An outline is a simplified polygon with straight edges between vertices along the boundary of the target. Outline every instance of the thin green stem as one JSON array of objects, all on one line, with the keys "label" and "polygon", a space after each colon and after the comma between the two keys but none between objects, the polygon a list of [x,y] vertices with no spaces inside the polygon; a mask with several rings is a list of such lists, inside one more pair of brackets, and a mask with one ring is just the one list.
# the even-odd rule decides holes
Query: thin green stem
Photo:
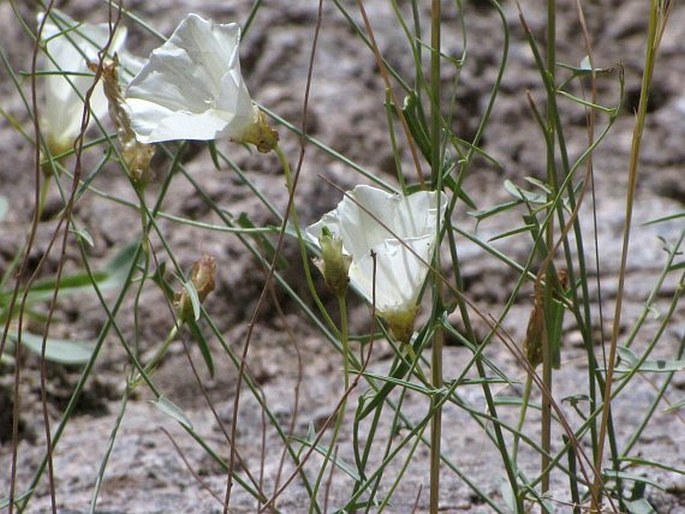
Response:
[{"label": "thin green stem", "polygon": [[[289,218],[297,239],[299,246],[304,269],[305,278],[308,289],[314,300],[320,312],[325,318],[330,327],[335,327],[335,324],[330,317],[317,292],[309,265],[309,259],[304,236],[299,222],[299,218],[295,204],[292,172],[287,158],[280,146],[276,146],[274,150],[281,164],[283,169],[287,187],[291,197],[290,200]],[[285,223],[284,221],[284,234],[285,232]]]},{"label": "thin green stem", "polygon": [[[83,246],[83,242],[79,239],[79,247],[85,268],[92,282],[94,291],[107,316],[107,320],[100,331],[90,359],[84,368],[67,405],[61,420],[53,435],[50,450],[39,465],[28,487],[27,492],[18,507],[19,513],[27,508],[36,486],[40,480],[48,463],[48,457],[57,445],[76,406],[78,400],[88,378],[94,369],[95,363],[106,337],[110,330],[114,330],[133,364],[139,371],[143,369],[136,356],[130,349],[116,322],[116,317],[123,304],[129,289],[135,281],[134,277],[139,270],[138,263],[143,254],[142,241],[139,242],[136,248],[131,267],[123,281],[123,286],[112,308],[110,309],[99,287],[86,257],[86,252]],[[179,162],[177,156],[172,164],[171,168],[160,189],[157,200],[147,218],[149,222],[144,229],[148,233],[154,226],[154,220],[160,209],[169,187],[175,169]],[[158,399],[161,393],[144,373],[143,376],[148,385]]]},{"label": "thin green stem", "polygon": [[309,513],[311,514],[316,504],[316,495],[319,490],[320,486],[325,474],[328,463],[335,467],[335,460],[336,446],[344,420],[350,384],[350,354],[348,330],[347,307],[345,294],[339,294],[337,297],[339,307],[340,319],[340,340],[343,355],[344,375],[344,391],[342,400],[339,405],[335,423],[331,437],[331,439],[316,481],[314,485],[314,493],[310,505]]},{"label": "thin green stem", "polygon": [[338,300],[340,320],[340,340],[343,352],[344,374],[344,388],[346,391],[349,387],[350,381],[350,362],[351,352],[349,342],[349,330],[347,312],[347,304],[345,295],[339,295]]},{"label": "thin green stem", "polygon": [[89,513],[94,514],[96,510],[97,501],[104,477],[107,465],[116,440],[116,436],[120,428],[126,411],[126,407],[130,398],[131,389],[127,387],[122,396],[119,410],[111,431],[109,439],[106,446],[105,453],[101,461],[93,488]]},{"label": "thin green stem", "polygon": [[[516,500],[517,512],[523,512],[523,500],[518,491],[517,473],[514,464],[507,451],[507,447],[499,420],[497,420],[497,411],[491,390],[486,380],[483,380],[481,385],[489,413],[494,420],[493,425],[494,437],[504,465],[513,496]],[[457,295],[457,306],[463,321],[467,340],[476,348],[474,356],[475,363],[479,378],[486,379],[486,371],[483,363],[484,358],[481,353],[486,343],[482,341],[480,347],[476,346],[477,340],[469,314],[466,302],[462,295]],[[463,281],[460,271],[457,247],[451,230],[447,232],[454,272],[455,290],[463,291]]]},{"label": "thin green stem", "polygon": [[604,400],[598,440],[598,447],[595,459],[595,467],[597,471],[591,490],[592,501],[591,508],[599,512],[601,505],[601,498],[603,481],[601,473],[604,455],[604,444],[608,429],[611,407],[611,397],[618,342],[621,327],[622,303],[624,290],[634,202],[637,183],[639,159],[642,139],[647,113],[649,95],[659,41],[660,33],[659,26],[666,21],[661,19],[660,0],[650,0],[650,13],[646,47],[645,64],[635,122],[629,163],[625,218],[618,281],[611,339],[607,362],[606,380],[603,394]]},{"label": "thin green stem", "polygon": [[163,343],[149,362],[145,365],[144,369],[140,371],[138,375],[132,378],[129,382],[129,386],[131,390],[135,389],[139,385],[154,371],[161,360],[167,352],[170,345],[177,337],[179,332],[179,324],[175,324],[169,331]]},{"label": "thin green stem", "polygon": [[40,220],[44,211],[47,196],[49,192],[51,180],[51,174],[47,173],[43,173],[43,180],[41,184],[40,190],[40,194],[39,203],[36,209],[38,209],[36,219]]},{"label": "thin green stem", "polygon": [[[442,182],[442,172],[441,116],[440,112],[441,100],[441,0],[432,0],[431,7],[431,44],[430,63],[431,117],[431,184],[434,189],[441,190]],[[434,410],[431,422],[430,437],[430,514],[437,514],[439,507],[440,485],[440,469],[442,418],[442,408],[437,394],[432,400]],[[436,327],[432,342],[431,361],[431,383],[436,390],[441,388],[443,384],[443,348],[444,332],[440,327]],[[438,272],[433,272],[433,315],[439,315],[438,311],[442,309],[441,294],[442,283]],[[436,251],[433,262],[433,270],[440,270],[439,251]],[[439,237],[440,231],[440,225],[437,229]]]},{"label": "thin green stem", "polygon": [[[305,240],[301,230],[295,202],[295,188],[292,171],[287,157],[280,146],[276,145],[274,150],[282,166],[287,188],[289,195],[288,212],[284,218],[277,248],[276,255],[280,251],[289,221],[294,228],[300,250],[306,282],[310,292],[319,310],[326,319],[329,326],[335,326],[327,312],[317,293],[311,273]],[[246,337],[245,346],[239,363],[238,380],[234,401],[233,416],[237,419],[240,396],[240,387],[245,370],[245,364],[252,330],[254,326],[254,316]],[[232,446],[230,457],[224,511],[227,512],[230,499],[235,452]],[[315,499],[319,480],[311,493],[312,501],[311,507],[317,512],[321,511]],[[275,260],[269,268],[268,282],[275,274]],[[285,486],[284,484],[266,504],[263,508],[268,508],[270,504]],[[236,423],[232,425],[231,440],[236,441]],[[298,463],[298,474],[301,467],[301,463]]]},{"label": "thin green stem", "polygon": [[[549,477],[551,442],[551,416],[553,355],[551,346],[553,342],[549,336],[552,328],[547,321],[549,316],[545,315],[544,328],[541,335],[542,343],[542,368],[543,383],[548,394],[543,394],[542,399],[541,426],[541,445],[543,450],[541,454],[541,472],[542,476],[541,491],[543,495],[549,490],[550,481]],[[546,113],[547,117],[545,130],[547,131],[547,180],[554,196],[558,191],[556,174],[554,134],[555,130],[554,120],[555,105],[552,91],[548,96]],[[555,84],[556,57],[555,53],[556,45],[556,0],[547,0],[547,55],[545,71],[551,83]],[[545,234],[546,246],[551,252],[554,247],[554,228],[553,217],[549,216]],[[551,285],[554,272],[547,264],[550,256],[545,256],[544,262],[547,269],[540,270],[539,276],[545,276],[545,282]],[[545,287],[543,303],[546,312],[553,300],[551,287]],[[541,511],[546,512],[545,506],[541,504]],[[550,209],[554,209],[554,205],[550,205]]]},{"label": "thin green stem", "polygon": [[513,460],[515,468],[518,470],[518,452],[520,439],[520,435],[522,432],[530,397],[532,382],[532,375],[528,373],[524,388],[518,422],[514,436],[512,451]]}]

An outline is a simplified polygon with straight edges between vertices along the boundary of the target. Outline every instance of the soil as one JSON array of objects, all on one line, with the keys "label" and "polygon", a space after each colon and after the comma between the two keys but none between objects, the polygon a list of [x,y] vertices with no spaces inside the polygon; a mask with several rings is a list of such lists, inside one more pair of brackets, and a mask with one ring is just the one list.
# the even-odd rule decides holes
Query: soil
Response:
[{"label": "soil", "polygon": [[[591,308],[603,307],[604,323],[594,328],[608,340],[616,299],[631,139],[643,65],[648,1],[610,1],[583,4],[596,69],[601,67],[597,102],[612,107],[620,104],[619,74],[625,79],[625,100],[608,136],[594,153],[594,220],[589,199],[580,214],[584,234],[597,233],[597,244],[586,248],[589,267],[598,269],[602,295],[593,283],[590,293]],[[675,4],[660,50],[641,158],[620,338],[629,334],[665,263],[665,248],[683,234],[682,218],[652,225],[645,222],[682,211],[685,200],[685,93],[685,7]],[[181,425],[151,405],[152,395],[141,386],[127,403],[98,495],[97,513],[221,512],[227,475]],[[332,2],[323,2],[306,123],[308,133],[384,181],[395,183],[395,157],[388,137],[385,87],[373,55]],[[262,304],[250,342],[247,364],[255,385],[281,423],[300,439],[326,423],[343,392],[340,356],[287,295],[278,290]],[[545,146],[530,104],[542,109],[544,90],[514,2],[505,2],[503,15],[511,37],[505,74],[480,146],[491,158],[475,158],[462,186],[481,210],[511,199],[503,185],[506,179],[526,188],[525,177],[545,177]],[[242,68],[253,99],[299,128],[318,13],[317,2],[265,1],[241,42]],[[120,341],[112,337],[105,342],[93,372],[54,453],[56,509],[62,513],[87,512],[111,433],[121,412],[128,362]],[[158,226],[185,271],[205,252],[217,258],[216,288],[204,306],[234,353],[241,353],[265,278],[264,268],[237,237],[164,220]],[[234,420],[237,370],[215,338],[210,339],[216,370],[210,378],[197,346],[185,331],[153,375],[158,388],[184,413],[195,431],[225,459],[231,453],[223,432]],[[482,0],[463,1],[467,48],[463,68],[444,67],[445,101],[453,100],[454,133],[464,140],[472,140],[488,102],[502,56],[504,33],[498,11]],[[633,452],[664,467],[627,469],[659,485],[647,485],[645,497],[659,513],[685,513],[685,434],[683,412],[664,408],[683,399],[685,375],[679,371]],[[9,204],[0,224],[0,276],[24,243],[34,204],[33,146],[5,118],[0,124],[0,194]],[[505,476],[500,457],[482,427],[462,409],[448,403],[443,416],[443,448],[464,475],[506,510]],[[335,206],[343,190],[369,180],[312,143],[306,146],[295,199],[302,224],[310,223]],[[138,236],[140,223],[137,211],[88,192],[76,203],[75,220],[93,237],[88,260],[97,269]],[[235,217],[244,212],[257,227],[278,222],[227,164],[217,171],[204,145],[191,145],[184,156],[186,172],[215,203]],[[516,273],[464,237],[457,241],[466,295],[485,319],[499,319],[514,287]],[[264,491],[272,491],[280,466],[283,443],[262,415],[261,409],[243,382],[235,445],[245,467],[255,475],[263,468]],[[19,386],[21,410],[16,486],[23,494],[45,453],[45,433],[40,396],[40,366],[35,356],[25,352]],[[221,22],[246,20],[254,2],[174,1],[147,2],[132,0],[126,6],[167,36],[189,10]],[[150,286],[144,291],[136,317],[128,304],[117,317],[118,329],[149,358],[164,340],[173,320],[161,293]],[[288,195],[278,160],[221,140],[216,147],[237,163],[279,213],[286,211]],[[90,295],[62,299],[55,313],[51,336],[94,341],[107,320],[100,304]],[[414,62],[389,2],[365,2],[379,49],[402,76],[414,77]],[[79,269],[83,261],[75,243],[67,245],[64,257],[50,243],[62,202],[54,187],[29,258],[31,270],[44,258],[40,276],[52,275],[63,257],[68,271]],[[27,5],[0,4],[0,41],[12,70],[30,70],[31,42],[16,17],[33,27],[36,11]],[[659,375],[638,376],[618,398],[612,411],[621,444],[635,431],[663,381]],[[586,388],[587,365],[580,335],[567,315],[561,370],[555,373],[555,397],[569,399]],[[425,512],[428,504],[428,449],[420,444],[387,512]],[[559,0],[557,61],[576,68],[587,54],[575,1]],[[0,372],[0,497],[7,496],[12,458],[11,432],[14,368],[5,364]],[[204,222],[218,221],[188,178],[178,176],[167,195],[164,211]],[[445,468],[440,503],[443,512],[492,512],[466,481]],[[81,368],[51,364],[48,368],[48,414],[53,431],[80,375]],[[588,145],[586,112],[570,100],[559,100],[570,158],[575,160]],[[495,215],[479,224],[460,206],[454,220],[462,230],[487,241],[524,220]],[[634,349],[639,353],[654,335],[677,287],[677,272],[668,275]],[[531,285],[521,291],[501,325],[514,342],[522,340],[532,304]],[[653,355],[673,359],[685,337],[685,306],[679,304]],[[107,165],[92,184],[109,195],[136,202],[130,183],[116,165]],[[443,41],[444,54],[455,59],[462,57],[464,37],[453,3],[445,3]],[[1,107],[31,134],[26,108],[7,74],[0,74]],[[495,339],[484,352],[508,376],[525,380],[525,372],[507,346]],[[444,369],[446,381],[459,377],[473,353],[455,340],[447,340]],[[308,298],[297,246],[288,240],[284,249],[286,281],[299,293]],[[73,0],[60,7],[77,20],[105,21],[108,8],[96,0]],[[296,479],[277,500],[280,512],[307,512],[309,501],[302,484]],[[493,243],[510,258],[524,263],[531,249],[530,237],[516,236]],[[128,48],[142,57],[159,43],[148,33],[129,22]],[[545,9],[531,2],[524,6],[525,21],[538,41],[544,41]],[[331,510],[347,501],[349,479],[338,471],[329,488],[327,504]],[[380,342],[373,347],[369,370],[387,374],[393,351]],[[567,481],[553,473],[552,490],[558,512],[570,512]],[[426,416],[426,397],[409,394],[401,412],[415,422]],[[349,314],[352,334],[369,329],[369,310],[354,300]],[[238,485],[233,485],[232,512],[257,512],[256,501]],[[302,146],[298,135],[278,125],[283,149],[295,165]],[[49,484],[44,476],[26,512],[50,511]],[[170,160],[159,156],[153,161],[158,178],[148,187],[147,200],[154,203]],[[460,399],[483,409],[482,389],[475,385],[459,387]],[[539,415],[531,410],[525,433],[539,440]],[[418,180],[408,150],[401,156],[407,181]],[[498,398],[521,394],[523,385],[496,386]],[[536,471],[538,456],[522,450],[523,469]],[[93,150],[84,154],[84,170],[91,170],[102,156]],[[349,458],[350,432],[343,429],[339,457]],[[574,427],[579,422],[569,400],[560,405]],[[506,423],[516,424],[517,408],[499,410]],[[150,242],[160,260],[168,260],[158,237]],[[362,383],[351,394],[348,406],[354,406],[366,387]],[[608,116],[597,118],[596,136],[607,126]],[[279,484],[294,470],[287,458]],[[206,390],[206,398],[188,362],[192,362]],[[480,338],[488,332],[483,320],[475,325]],[[384,477],[383,488],[391,487],[393,469]],[[389,419],[383,419],[378,433],[387,435]],[[349,2],[348,10],[359,20],[358,10]],[[462,322],[454,315],[449,318],[458,329]],[[553,433],[557,448],[563,434]]]}]

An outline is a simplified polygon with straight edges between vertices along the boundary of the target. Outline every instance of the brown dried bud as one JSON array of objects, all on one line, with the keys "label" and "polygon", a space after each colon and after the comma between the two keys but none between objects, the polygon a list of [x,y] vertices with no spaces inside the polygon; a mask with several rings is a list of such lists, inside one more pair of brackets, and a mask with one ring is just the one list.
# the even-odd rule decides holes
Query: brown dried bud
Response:
[{"label": "brown dried bud", "polygon": [[[526,332],[526,336],[523,345],[523,351],[530,365],[534,369],[543,362],[543,348],[545,332],[545,315],[544,302],[545,284],[543,280],[541,271],[536,279],[534,301]],[[563,297],[563,293],[568,287],[568,278],[566,269],[559,269],[557,276],[558,282],[555,287],[553,298],[558,301]]]},{"label": "brown dried bud", "polygon": [[[211,292],[215,289],[215,282],[216,262],[214,257],[209,255],[203,255],[202,258],[194,263],[191,272],[191,282],[196,292],[200,305]],[[177,310],[180,321],[186,321],[195,317],[195,313],[192,300],[186,288],[185,288],[175,295],[174,304]]]},{"label": "brown dried bud", "polygon": [[[143,186],[149,182],[149,173],[150,162],[155,150],[154,146],[141,143],[136,139],[135,133],[132,128],[130,119],[120,85],[118,70],[119,61],[116,54],[113,60],[104,63],[102,67],[103,89],[108,101],[108,109],[110,117],[116,128],[121,146],[122,159],[134,184],[138,186]],[[93,71],[97,71],[97,64],[89,63],[89,68]]]}]

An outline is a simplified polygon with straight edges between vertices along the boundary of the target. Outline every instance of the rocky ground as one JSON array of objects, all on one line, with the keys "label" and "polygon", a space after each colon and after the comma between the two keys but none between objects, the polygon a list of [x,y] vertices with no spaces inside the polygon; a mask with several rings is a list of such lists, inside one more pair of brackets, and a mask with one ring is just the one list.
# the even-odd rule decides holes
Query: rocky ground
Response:
[{"label": "rocky ground", "polygon": [[[685,8],[676,4],[662,44],[642,154],[622,327],[627,336],[664,264],[664,241],[674,243],[683,231],[683,220],[645,226],[651,219],[682,211],[685,200],[685,97],[682,86],[685,75]],[[128,402],[99,496],[97,513],[221,512],[226,476],[180,425],[150,406],[148,393],[140,392]],[[606,330],[613,314],[623,223],[627,170],[635,108],[639,92],[647,19],[647,1],[588,2],[584,7],[597,67],[611,69],[599,78],[599,102],[614,107],[619,101],[619,63],[625,75],[625,104],[607,138],[594,154],[599,275],[602,280]],[[395,182],[395,161],[388,137],[384,86],[372,54],[332,2],[325,1],[313,72],[307,122],[309,134],[384,180]],[[299,400],[294,433],[305,436],[308,425],[322,426],[342,392],[341,359],[284,295],[278,294],[279,302],[268,300],[250,343],[249,367],[267,402],[282,421],[292,417],[296,395]],[[507,2],[503,10],[511,37],[508,60],[500,91],[480,146],[493,159],[476,158],[463,186],[481,210],[511,198],[502,185],[507,178],[523,186],[523,176],[544,177],[545,147],[525,95],[542,102],[541,82],[514,4]],[[254,100],[299,127],[318,10],[317,2],[266,1],[245,33],[241,49],[244,74]],[[121,408],[126,356],[115,340],[105,345],[77,413],[68,424],[55,453],[56,491],[59,513],[87,512],[106,444]],[[236,351],[240,349],[264,279],[263,270],[235,237],[162,220],[159,226],[185,270],[205,251],[218,259],[217,289],[205,305],[220,331]],[[467,141],[475,134],[497,75],[504,39],[500,16],[486,1],[463,2],[468,48],[463,69],[445,69],[444,86],[454,97],[454,132]],[[217,413],[214,417],[189,367],[187,354],[179,342],[154,375],[160,390],[184,411],[197,432],[227,457],[223,428],[232,421],[237,371],[216,345],[216,376],[202,378]],[[0,122],[0,196],[8,200],[8,212],[0,222],[0,274],[23,244],[34,202],[33,148],[6,119]],[[662,487],[648,487],[647,497],[658,512],[685,512],[685,432],[682,411],[668,412],[661,405],[638,445],[641,455],[681,471],[649,470],[648,475]],[[464,410],[448,405],[444,417],[444,448],[464,474],[501,504],[504,475],[496,449]],[[304,154],[296,200],[303,224],[335,206],[341,194],[329,183],[345,189],[365,180],[348,165],[310,143]],[[137,235],[138,213],[91,193],[80,198],[74,216],[92,235],[91,263],[103,263]],[[467,296],[485,316],[499,317],[517,275],[466,239],[458,242]],[[218,205],[235,215],[245,212],[257,226],[277,221],[227,165],[217,171],[204,148],[185,162],[188,173]],[[28,354],[20,382],[22,438],[18,449],[18,490],[23,492],[45,452],[37,364]],[[221,22],[247,20],[252,1],[166,0],[162,2],[130,1],[126,6],[164,35],[170,33],[186,12],[193,11]],[[236,446],[251,470],[263,469],[268,491],[279,468],[282,444],[271,430],[263,430],[262,414],[253,396],[243,391]],[[280,213],[286,210],[287,194],[278,161],[272,156],[255,155],[224,141],[217,147],[236,161]],[[366,2],[379,48],[401,75],[413,77],[413,61],[388,1]],[[26,5],[0,4],[0,43],[12,69],[30,70],[31,44],[16,16],[33,26],[36,11]],[[106,318],[93,299],[78,297],[59,303],[54,334],[79,339],[95,339]],[[390,512],[424,512],[428,503],[427,450],[420,446],[394,498]],[[658,388],[659,378],[637,378],[613,409],[621,442],[630,436]],[[563,364],[554,386],[559,399],[581,392],[587,370],[577,332],[567,318]],[[139,314],[138,340],[151,353],[170,329],[170,314],[157,291],[145,291]],[[575,66],[586,55],[575,2],[559,1],[558,61]],[[195,188],[179,178],[168,193],[164,210],[200,221],[217,221]],[[445,512],[492,512],[463,481],[446,471],[441,500]],[[56,366],[49,369],[49,412],[53,428],[79,375],[78,369]],[[0,367],[0,470],[10,470],[12,448],[9,441],[12,368]],[[585,111],[569,102],[562,105],[570,157],[577,158],[588,144]],[[477,227],[465,208],[455,214],[458,225],[486,240],[523,222],[508,216],[491,218]],[[685,311],[681,303],[660,340],[656,355],[671,359],[685,336]],[[33,267],[46,252],[57,222],[49,217],[61,208],[57,191],[53,191],[30,258]],[[16,88],[4,72],[0,76],[1,107],[29,132],[30,124]],[[101,171],[93,184],[113,196],[135,201],[129,182],[114,165]],[[530,289],[525,290],[502,323],[514,341],[523,338],[530,307]],[[445,7],[444,52],[455,59],[464,51],[458,17],[451,3]],[[678,284],[675,273],[669,274],[637,348],[647,343]],[[76,19],[105,20],[107,8],[93,0],[73,0],[61,7]],[[509,376],[523,378],[525,373],[504,345],[494,342],[486,352]],[[445,375],[450,379],[459,375],[472,353],[452,343],[446,349]],[[306,512],[306,493],[295,481],[278,502],[282,512]],[[510,257],[523,263],[531,247],[528,238],[506,238],[495,245]],[[157,44],[150,35],[130,22],[129,48],[142,57]],[[545,11],[535,3],[524,3],[525,18],[535,37],[543,38]],[[298,136],[280,125],[282,147],[294,164],[301,152]],[[393,354],[380,343],[373,349],[371,371],[386,372]],[[51,502],[43,479],[28,512],[46,512]],[[255,512],[254,501],[236,486],[232,504],[235,512]],[[355,304],[350,318],[353,332],[368,328],[368,310]],[[345,499],[344,477],[335,477],[329,494],[331,510]],[[415,421],[426,413],[421,398],[410,397],[402,412]],[[666,394],[672,404],[684,398],[685,376],[681,371]],[[133,314],[121,314],[118,327],[131,339],[135,331]],[[52,248],[42,273],[54,273],[61,255]],[[580,215],[586,235],[593,232],[590,201]],[[296,263],[286,277],[297,290],[305,291]],[[66,250],[67,270],[79,267],[79,251],[70,247]],[[464,387],[460,395],[480,406],[480,389]],[[9,473],[0,471],[0,498],[9,491]],[[408,181],[417,180],[407,151],[403,157]],[[567,498],[562,477],[555,477],[552,490]],[[537,414],[531,414],[529,436],[538,435]],[[198,350],[189,350],[201,374],[205,373]],[[534,470],[537,457],[523,453],[523,464]],[[297,248],[286,246],[285,256],[298,263]],[[512,408],[501,415],[514,424],[518,412]],[[86,155],[86,167],[95,164],[100,156],[92,152]],[[161,157],[154,162],[159,174],[169,162]],[[519,394],[521,390],[502,387],[497,394]],[[153,182],[148,191],[151,202],[160,188]],[[607,117],[598,119],[597,134],[606,126]],[[587,250],[591,263],[597,262],[592,245]],[[191,475],[181,455],[198,475]],[[475,327],[483,336],[487,326]]]}]

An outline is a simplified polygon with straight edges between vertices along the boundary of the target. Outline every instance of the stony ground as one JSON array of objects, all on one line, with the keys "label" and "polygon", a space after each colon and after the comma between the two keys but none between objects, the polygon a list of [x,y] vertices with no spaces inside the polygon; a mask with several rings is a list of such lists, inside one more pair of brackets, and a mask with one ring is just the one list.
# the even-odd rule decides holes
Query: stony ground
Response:
[{"label": "stony ground", "polygon": [[[114,513],[220,512],[226,476],[179,425],[153,408],[143,391],[128,402],[100,493],[97,511]],[[685,202],[685,96],[681,90],[685,73],[685,7],[676,6],[663,42],[644,145],[622,327],[627,335],[665,262],[662,239],[673,243],[683,230],[683,221],[644,226],[645,221],[682,210]],[[322,26],[314,66],[307,126],[310,134],[386,181],[394,181],[394,156],[388,141],[384,86],[372,56],[331,1],[323,4]],[[603,293],[607,328],[613,312],[624,212],[623,203],[634,110],[639,95],[647,1],[588,2],[585,11],[597,66],[611,69],[600,82],[600,102],[614,106],[618,101],[618,63],[625,72],[625,105],[605,143],[594,153],[599,267]],[[269,299],[250,343],[249,366],[264,396],[281,420],[291,419],[297,392],[299,403],[294,433],[305,435],[309,425],[322,426],[341,394],[340,358],[306,322],[287,298],[278,298],[285,311],[281,317]],[[504,8],[511,39],[509,58],[499,95],[481,145],[494,160],[477,159],[463,186],[481,210],[509,198],[502,184],[506,178],[523,185],[522,176],[544,176],[544,147],[525,94],[541,102],[540,81],[513,2]],[[317,14],[317,2],[267,1],[245,34],[242,47],[243,71],[254,99],[299,127]],[[106,444],[121,408],[125,354],[115,342],[105,347],[77,414],[68,425],[55,454],[57,502],[61,513],[86,512]],[[239,350],[265,274],[236,238],[163,221],[159,225],[185,269],[205,251],[218,257],[217,290],[205,305],[226,340]],[[458,77],[453,115],[455,133],[467,140],[474,135],[497,73],[503,41],[500,18],[487,2],[464,2],[468,47],[466,64],[460,72],[445,70],[445,87],[451,91]],[[237,373],[228,359],[217,358],[216,377],[203,379],[217,413],[214,417],[198,387],[181,344],[177,344],[154,376],[162,392],[185,411],[198,434],[228,455],[222,430],[231,420]],[[32,148],[6,120],[0,122],[0,195],[9,201],[9,211],[0,222],[0,273],[23,244],[33,204]],[[682,471],[650,470],[649,477],[663,488],[649,488],[647,495],[658,512],[685,512],[685,432],[682,413],[659,410],[638,445],[643,456]],[[500,498],[503,478],[499,457],[480,427],[461,409],[446,407],[444,445],[463,473],[494,498]],[[346,189],[361,180],[356,172],[313,145],[306,147],[296,202],[304,224],[334,206],[340,195],[328,182]],[[496,318],[502,312],[517,276],[508,268],[465,240],[459,241],[466,293],[484,315]],[[137,213],[94,195],[84,195],[74,214],[93,236],[92,263],[103,263],[136,235]],[[187,158],[186,169],[216,203],[235,215],[245,211],[257,226],[276,221],[229,168],[216,171],[206,150]],[[37,366],[28,355],[20,383],[23,438],[18,446],[18,490],[23,491],[44,453]],[[189,10],[222,21],[245,21],[252,2],[167,1],[157,2],[130,1],[127,6],[162,33],[168,35]],[[263,458],[266,483],[273,483],[280,462],[281,443],[270,430],[263,431],[261,413],[253,397],[243,392],[236,447],[253,471]],[[388,2],[375,0],[366,5],[379,47],[390,63],[411,78],[413,62]],[[237,161],[280,213],[285,211],[287,195],[276,158],[252,155],[225,142],[218,147]],[[105,320],[100,307],[88,297],[61,302],[54,330],[61,336],[85,339],[96,337]],[[424,512],[427,504],[427,450],[418,449],[389,512]],[[620,441],[629,437],[659,386],[652,379],[638,378],[614,408]],[[556,376],[555,389],[560,399],[578,393],[587,372],[577,330],[567,325],[562,369]],[[14,70],[29,70],[30,43],[9,3],[0,3],[0,42]],[[139,340],[152,353],[169,329],[170,317],[157,292],[147,291],[141,302]],[[558,61],[576,66],[585,54],[575,2],[560,2]],[[184,180],[175,181],[164,210],[202,221],[214,221],[198,192]],[[464,482],[447,472],[441,502],[445,512],[490,512]],[[0,368],[0,469],[9,471],[11,458],[9,401],[13,375],[8,367]],[[78,375],[78,369],[50,368],[50,417],[54,427]],[[587,144],[585,112],[569,103],[563,106],[570,156],[576,158]],[[682,304],[661,339],[656,355],[672,357],[685,336],[685,313]],[[515,341],[522,339],[530,307],[530,290],[524,291],[502,324]],[[1,107],[29,131],[25,109],[6,74],[0,74]],[[113,167],[100,173],[94,185],[117,197],[134,200],[129,182]],[[34,266],[45,253],[56,222],[48,218],[61,204],[54,190],[31,257]],[[451,3],[445,11],[444,53],[460,57],[463,42]],[[104,20],[107,10],[95,0],[73,0],[64,7],[75,19]],[[524,372],[506,347],[494,342],[486,352],[508,375],[524,378]],[[446,377],[459,376],[471,353],[457,344],[446,347]],[[306,512],[306,495],[295,481],[278,503],[283,512]],[[526,238],[511,238],[497,244],[510,257],[523,262],[531,246]],[[128,47],[143,57],[156,44],[150,35],[132,26]],[[535,35],[542,38],[546,14],[538,5],[524,5],[526,20]],[[512,218],[488,220],[476,229],[483,240],[512,228]],[[386,372],[392,356],[388,348],[376,345],[371,362],[372,371]],[[280,126],[283,149],[294,163],[300,152],[298,137]],[[357,304],[350,320],[354,332],[368,328],[368,310]],[[234,512],[255,512],[254,501],[235,487]],[[330,492],[331,509],[345,498],[344,477],[335,477]],[[403,411],[410,419],[420,419],[426,410],[419,398],[410,398]],[[44,480],[29,511],[42,513],[50,505]],[[672,403],[683,399],[685,378],[682,372],[666,395]],[[476,233],[475,221],[461,209],[455,216],[466,232]],[[677,285],[671,273],[656,308],[661,310]],[[55,271],[60,254],[51,250],[43,274]],[[120,328],[132,338],[133,316],[121,315]],[[35,13],[22,3],[17,12],[32,27]],[[641,348],[658,325],[658,317],[651,313]],[[66,256],[68,270],[78,266],[79,253],[70,247]],[[481,402],[479,388],[460,392],[466,401]],[[297,289],[305,290],[295,264],[288,278]],[[581,212],[585,233],[593,233],[591,211]],[[7,493],[9,473],[0,470],[0,497]],[[535,439],[539,427],[532,413],[528,434]],[[566,499],[563,482],[557,477],[553,489]],[[518,412],[503,410],[503,418],[514,423]],[[201,358],[194,347],[190,352],[202,375]],[[534,456],[523,454],[524,464],[534,470]],[[296,248],[286,247],[286,256],[298,261]],[[99,155],[87,154],[86,166],[96,162]],[[192,476],[180,455],[188,461],[199,477]],[[160,158],[155,164],[160,171],[169,163]],[[158,185],[151,185],[149,199],[154,199]],[[497,394],[520,394],[504,387]],[[412,170],[407,152],[405,170]]]}]

